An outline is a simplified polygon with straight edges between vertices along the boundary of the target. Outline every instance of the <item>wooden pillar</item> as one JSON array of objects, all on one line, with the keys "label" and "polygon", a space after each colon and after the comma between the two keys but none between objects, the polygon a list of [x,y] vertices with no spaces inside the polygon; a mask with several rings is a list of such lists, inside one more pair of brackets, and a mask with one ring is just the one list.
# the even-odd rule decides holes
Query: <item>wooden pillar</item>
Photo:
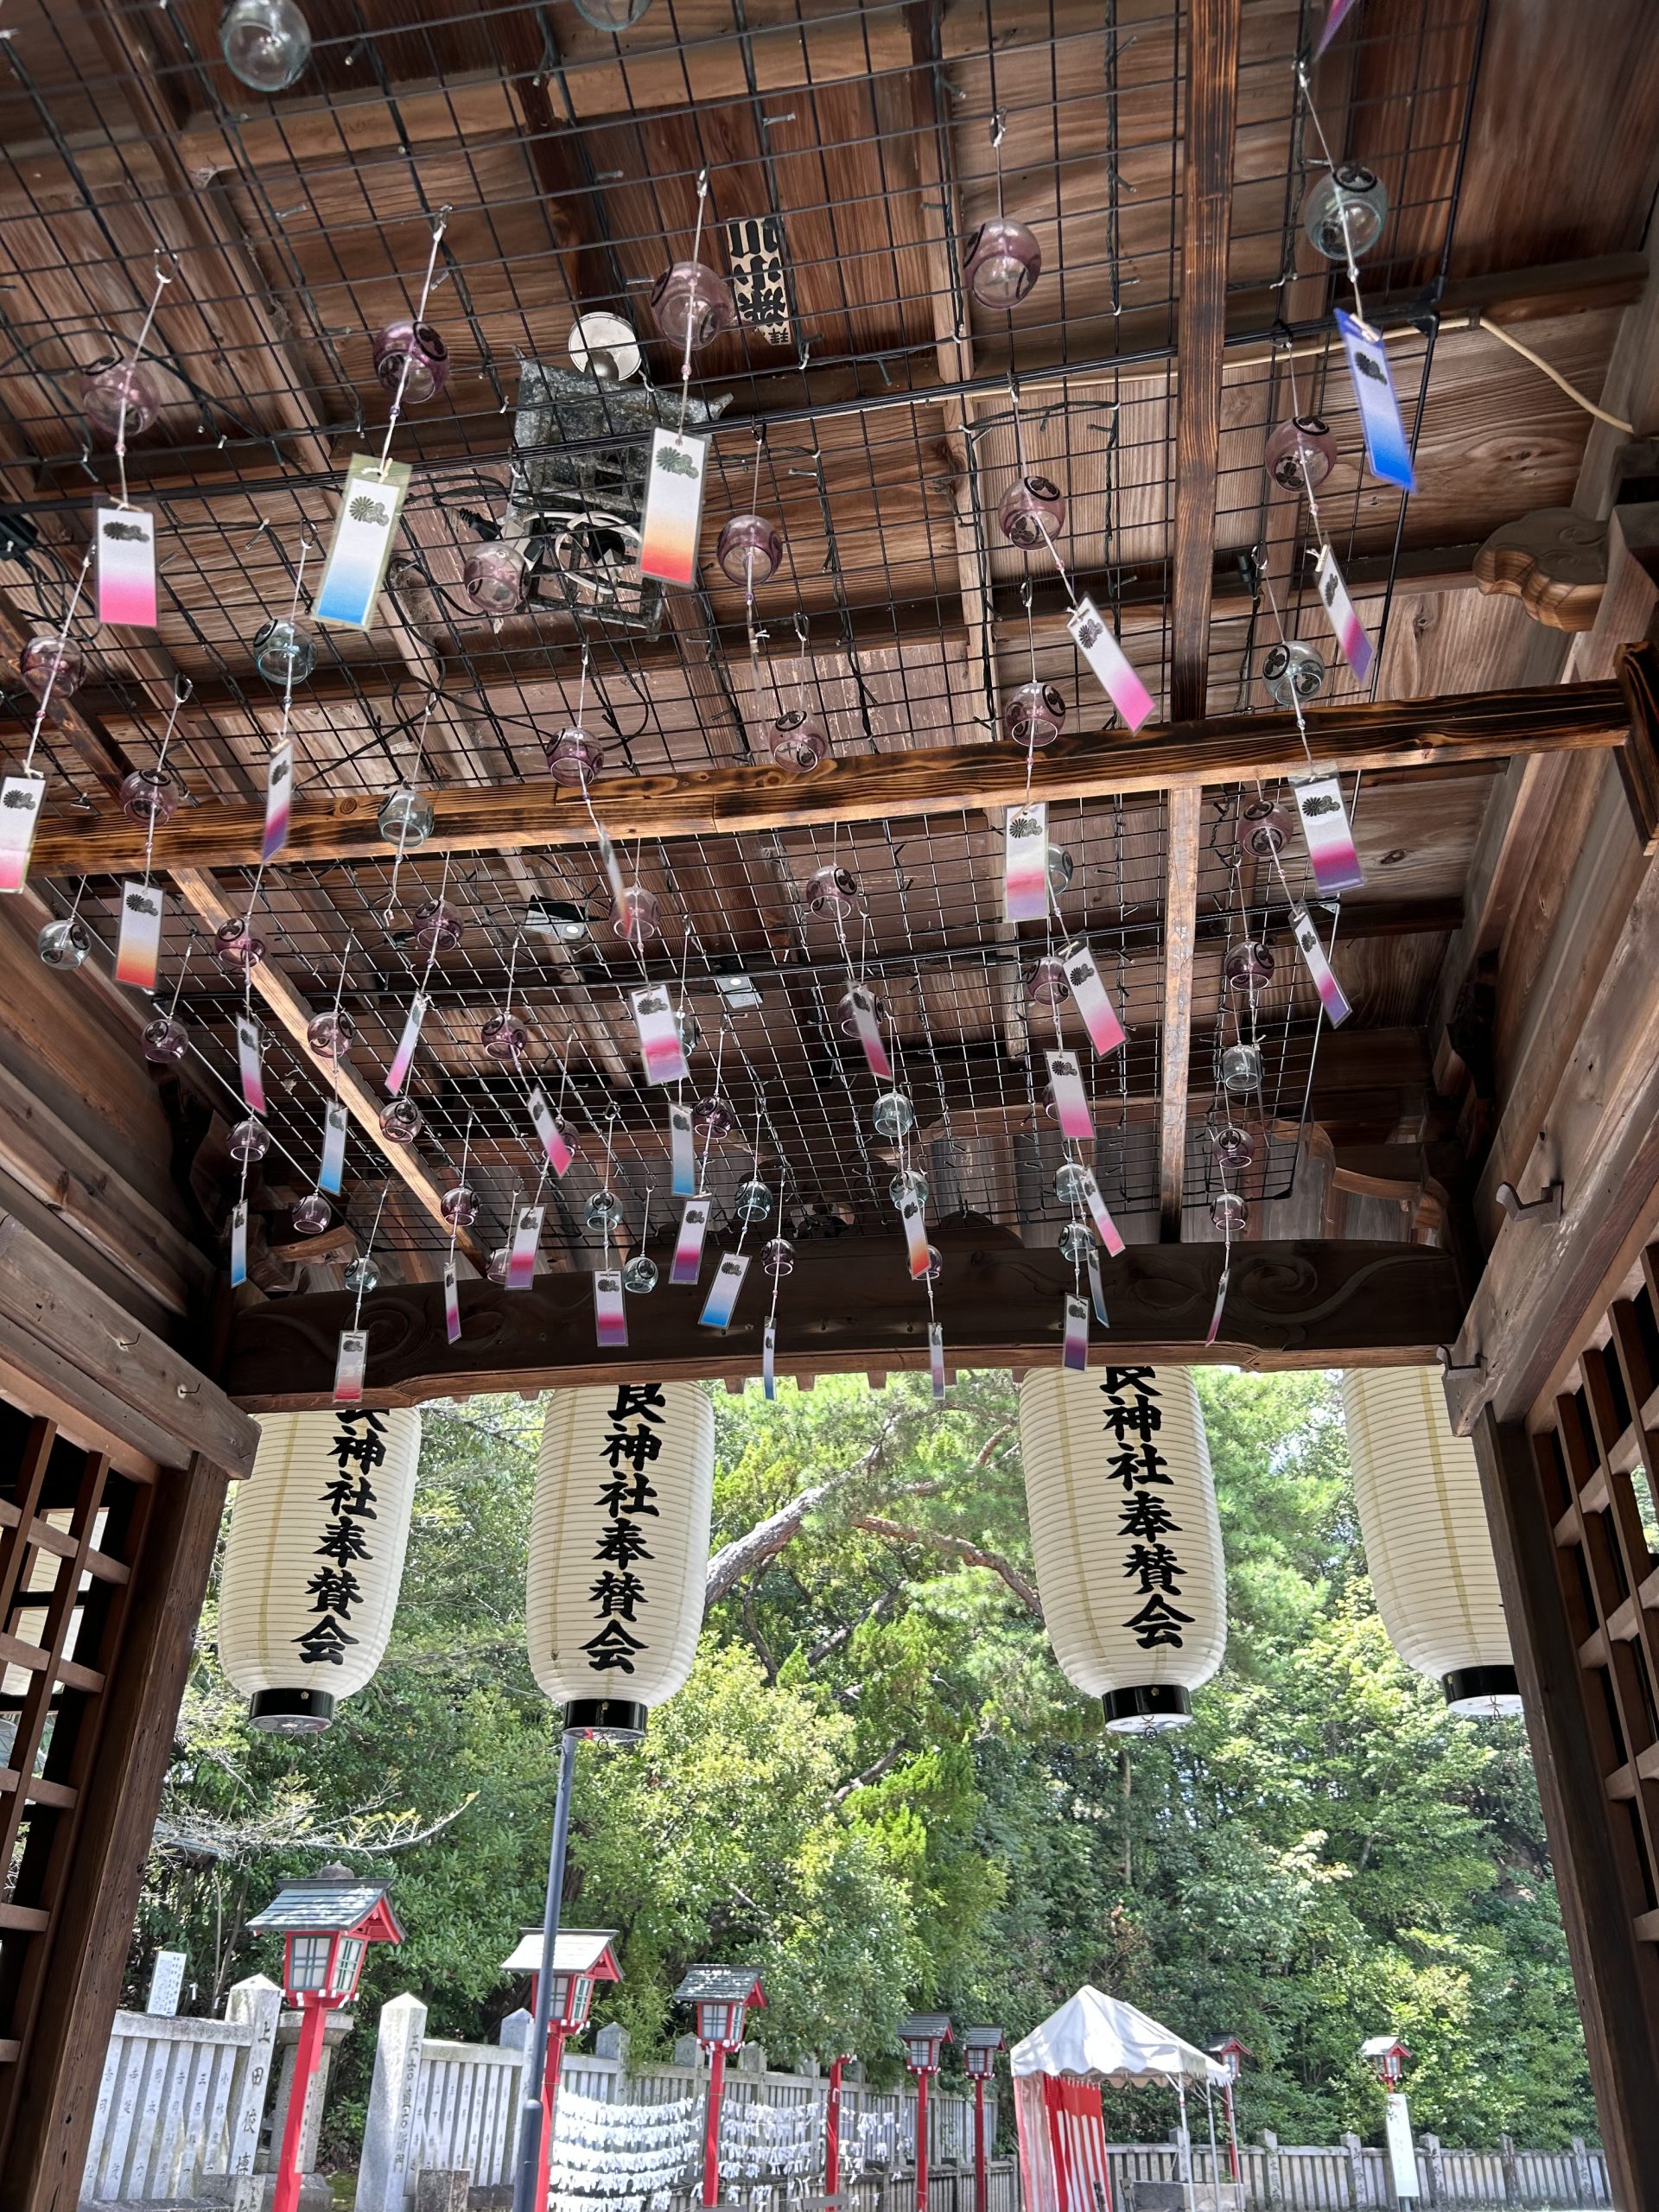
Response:
[{"label": "wooden pillar", "polygon": [[1646,1904],[1645,1855],[1630,1802],[1614,1797],[1607,1786],[1626,1750],[1606,1669],[1587,1656],[1598,1649],[1593,1594],[1581,1580],[1577,1544],[1558,1542],[1558,1526],[1567,1515],[1600,1523],[1607,1510],[1577,1505],[1548,1478],[1558,1443],[1553,1432],[1535,1439],[1520,1425],[1498,1422],[1488,1408],[1480,1414],[1473,1435],[1588,2053],[1615,2204],[1624,2212],[1659,2212],[1659,1945],[1637,1930]]},{"label": "wooden pillar", "polygon": [[37,1964],[32,1958],[33,2013],[5,2101],[6,2127],[0,2150],[0,2202],[10,2212],[75,2212],[111,2022],[120,1996],[142,1878],[226,1497],[225,1473],[197,1454],[185,1468],[162,1468],[143,1503],[144,1522],[130,1564],[130,1595],[111,1651],[88,1740],[80,1746],[75,1808],[54,1843],[54,1897]]}]

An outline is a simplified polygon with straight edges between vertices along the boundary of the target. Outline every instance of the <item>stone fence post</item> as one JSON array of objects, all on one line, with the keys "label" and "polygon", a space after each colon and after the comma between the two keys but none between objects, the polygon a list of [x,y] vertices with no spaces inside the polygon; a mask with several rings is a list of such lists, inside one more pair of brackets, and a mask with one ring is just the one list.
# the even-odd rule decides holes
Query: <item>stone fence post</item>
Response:
[{"label": "stone fence post", "polygon": [[1370,2199],[1366,2182],[1363,2151],[1360,2138],[1352,2131],[1344,2131],[1339,2139],[1346,2163],[1351,2204],[1356,2212],[1366,2212]]},{"label": "stone fence post", "polygon": [[227,1994],[226,2020],[249,2025],[253,2033],[246,2065],[241,2075],[238,2106],[228,2117],[228,2162],[226,2171],[233,2177],[254,2173],[261,2123],[270,2082],[272,2057],[283,1999],[281,1989],[266,1977],[256,1974],[235,1985]]},{"label": "stone fence post", "polygon": [[1505,2202],[1517,2205],[1522,2200],[1522,2192],[1520,2185],[1514,2139],[1509,2133],[1501,2133],[1498,2139]]},{"label": "stone fence post", "polygon": [[1582,2137],[1576,2135],[1570,2139],[1574,2173],[1581,2203],[1588,2205],[1598,2201],[1599,2193],[1595,2190],[1594,2183],[1586,2143]]},{"label": "stone fence post", "polygon": [[1445,2180],[1442,2145],[1438,2135],[1425,2133],[1419,2136],[1418,2143],[1427,2179],[1428,2200],[1431,2205],[1439,2206],[1445,2202]]},{"label": "stone fence post", "polygon": [[1260,2139],[1264,2147],[1267,2198],[1269,2212],[1281,2212],[1284,2203],[1281,2168],[1276,2132],[1263,2129]]},{"label": "stone fence post", "polygon": [[429,2009],[410,1993],[390,2000],[382,2009],[356,2191],[356,2212],[404,2212],[416,2089]]}]

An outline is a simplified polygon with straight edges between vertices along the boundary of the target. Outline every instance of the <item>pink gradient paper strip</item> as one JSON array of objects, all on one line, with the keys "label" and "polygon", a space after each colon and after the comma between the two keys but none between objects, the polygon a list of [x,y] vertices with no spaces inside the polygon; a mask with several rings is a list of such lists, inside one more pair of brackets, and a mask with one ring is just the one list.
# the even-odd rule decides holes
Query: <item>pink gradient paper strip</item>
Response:
[{"label": "pink gradient paper strip", "polygon": [[15,775],[0,781],[0,893],[16,893],[23,887],[45,789],[45,778],[35,775]]},{"label": "pink gradient paper strip", "polygon": [[1323,894],[1330,895],[1363,887],[1364,878],[1355,847],[1338,778],[1334,775],[1294,779],[1293,785],[1316,884]]},{"label": "pink gradient paper strip", "polygon": [[519,1216],[515,1229],[510,1253],[507,1288],[518,1290],[530,1288],[534,1278],[537,1253],[545,1209],[539,1205],[525,1208]]},{"label": "pink gradient paper strip", "polygon": [[1065,1323],[1063,1367],[1068,1370],[1080,1372],[1086,1370],[1088,1347],[1088,1306],[1084,1300],[1069,1293],[1064,1299]]},{"label": "pink gradient paper strip", "polygon": [[266,1111],[266,1098],[263,1083],[260,1030],[257,1022],[245,1014],[235,1018],[239,1077],[243,1097],[251,1114],[263,1117]]},{"label": "pink gradient paper strip", "polygon": [[1006,820],[1005,845],[1005,915],[1009,922],[1045,919],[1048,905],[1046,805],[1039,802],[1008,811]]},{"label": "pink gradient paper strip", "polygon": [[1093,1142],[1095,1131],[1087,1096],[1082,1084],[1077,1056],[1072,1052],[1050,1050],[1046,1054],[1050,1086],[1061,1132],[1066,1138],[1084,1143]]},{"label": "pink gradient paper strip", "polygon": [[946,1392],[944,1334],[943,1325],[936,1321],[929,1323],[928,1336],[932,1399],[936,1402],[943,1402]]},{"label": "pink gradient paper strip", "polygon": [[366,1331],[347,1330],[341,1332],[339,1341],[334,1389],[334,1403],[341,1405],[359,1404],[363,1395],[368,1338]]},{"label": "pink gradient paper strip", "polygon": [[157,980],[162,911],[162,893],[156,886],[130,881],[124,886],[115,975],[117,982],[146,992],[155,992]]},{"label": "pink gradient paper strip", "polygon": [[722,1254],[699,1319],[701,1325],[722,1330],[728,1326],[750,1263],[748,1255],[741,1253]]},{"label": "pink gradient paper strip", "polygon": [[1154,702],[1149,690],[1123,652],[1109,623],[1102,617],[1091,599],[1084,597],[1068,618],[1067,626],[1076,645],[1108,694],[1130,733],[1137,732],[1152,715]]},{"label": "pink gradient paper strip", "polygon": [[575,1148],[569,1141],[563,1124],[552,1108],[541,1087],[537,1085],[531,1088],[528,1103],[532,1122],[545,1154],[556,1176],[563,1178],[575,1156]]},{"label": "pink gradient paper strip", "polygon": [[98,620],[101,623],[155,629],[158,626],[154,514],[142,509],[100,507],[97,512],[95,589]]},{"label": "pink gradient paper strip", "polygon": [[1084,1198],[1094,1227],[1109,1255],[1115,1257],[1120,1255],[1126,1247],[1108,1208],[1093,1171],[1084,1169],[1081,1179]]},{"label": "pink gradient paper strip", "polygon": [[245,1201],[239,1201],[233,1209],[231,1224],[230,1284],[233,1287],[241,1287],[247,1280],[247,1251],[248,1208]]},{"label": "pink gradient paper strip", "polygon": [[671,1270],[671,1283],[680,1286],[694,1286],[699,1278],[704,1239],[711,1208],[711,1200],[702,1197],[690,1199],[684,1207]]},{"label": "pink gradient paper strip", "polygon": [[1357,681],[1367,682],[1375,659],[1375,649],[1351,601],[1332,549],[1327,545],[1322,550],[1316,569],[1316,586],[1337,642]]},{"label": "pink gradient paper strip", "polygon": [[1330,0],[1329,10],[1315,46],[1315,58],[1323,55],[1343,22],[1357,3],[1357,0]]},{"label": "pink gradient paper strip", "polygon": [[931,1262],[925,1227],[925,1209],[921,1200],[907,1197],[899,1209],[907,1243],[910,1274],[912,1280],[919,1280],[927,1274]]},{"label": "pink gradient paper strip", "polygon": [[332,1103],[326,1108],[324,1141],[318,1184],[319,1190],[329,1195],[338,1196],[342,1191],[344,1160],[348,1123],[347,1109],[342,1104]]},{"label": "pink gradient paper strip", "polygon": [[1305,963],[1319,993],[1327,1018],[1333,1027],[1340,1026],[1352,1010],[1328,962],[1313,923],[1305,906],[1297,906],[1291,908],[1292,928]]},{"label": "pink gradient paper strip", "polygon": [[457,1269],[454,1257],[445,1261],[443,1274],[443,1292],[447,1341],[452,1345],[461,1341],[461,1327],[458,1294]]},{"label": "pink gradient paper strip", "polygon": [[867,988],[855,986],[848,992],[848,1002],[853,1014],[858,1037],[868,1069],[879,1080],[892,1081],[893,1071],[881,1035],[873,995]]},{"label": "pink gradient paper strip", "polygon": [[643,575],[684,588],[695,583],[708,443],[707,438],[677,433],[659,426],[652,433],[639,569]]},{"label": "pink gradient paper strip", "polygon": [[659,985],[644,987],[631,993],[631,1001],[647,1083],[653,1085],[685,1080],[689,1073],[682,1038],[667,988]]},{"label": "pink gradient paper strip", "polygon": [[394,1058],[385,1077],[385,1089],[393,1097],[400,1093],[406,1080],[419,1039],[422,1027],[429,1003],[425,995],[417,993],[411,1001]]},{"label": "pink gradient paper strip", "polygon": [[284,741],[273,749],[267,764],[266,809],[262,844],[262,864],[273,861],[287,842],[290,820],[294,748],[291,741]]},{"label": "pink gradient paper strip", "polygon": [[767,1402],[775,1401],[775,1378],[776,1325],[774,1318],[768,1317],[763,1329],[763,1395]]},{"label": "pink gradient paper strip", "polygon": [[1086,1027],[1096,1055],[1103,1057],[1124,1045],[1125,1033],[1086,938],[1077,938],[1063,947],[1060,955],[1074,1001]]},{"label": "pink gradient paper strip", "polygon": [[620,1272],[614,1270],[596,1270],[594,1276],[594,1287],[596,1341],[601,1349],[626,1348],[628,1341],[626,1311]]}]

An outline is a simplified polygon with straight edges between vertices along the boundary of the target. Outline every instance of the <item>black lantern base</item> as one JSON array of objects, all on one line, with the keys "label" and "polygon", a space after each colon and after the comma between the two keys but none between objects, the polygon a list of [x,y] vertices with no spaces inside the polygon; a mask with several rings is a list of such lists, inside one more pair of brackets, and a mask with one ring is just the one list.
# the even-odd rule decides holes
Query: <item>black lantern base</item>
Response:
[{"label": "black lantern base", "polygon": [[587,1738],[625,1743],[638,1743],[645,1734],[649,1710],[644,1704],[623,1699],[597,1698],[573,1700],[565,1707],[563,1725],[566,1732]]},{"label": "black lantern base", "polygon": [[1149,1734],[1160,1732],[1185,1725],[1192,1716],[1190,1694],[1179,1685],[1150,1685],[1108,1692],[1102,1700],[1109,1732]]},{"label": "black lantern base", "polygon": [[1516,1670],[1510,1666],[1482,1666],[1454,1670],[1441,1678],[1448,1708],[1453,1713],[1473,1717],[1502,1717],[1519,1714],[1522,1709]]},{"label": "black lantern base", "polygon": [[315,1688],[268,1689],[253,1694],[250,1706],[250,1720],[254,1728],[296,1738],[321,1733],[333,1723],[335,1701],[333,1694]]}]

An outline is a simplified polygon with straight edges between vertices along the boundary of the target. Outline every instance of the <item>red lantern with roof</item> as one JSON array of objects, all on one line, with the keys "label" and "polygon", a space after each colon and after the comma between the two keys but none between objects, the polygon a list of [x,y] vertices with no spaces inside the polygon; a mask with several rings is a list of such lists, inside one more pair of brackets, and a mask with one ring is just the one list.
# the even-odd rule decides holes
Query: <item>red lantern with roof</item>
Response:
[{"label": "red lantern with roof", "polygon": [[726,2054],[741,2047],[748,2010],[766,2003],[760,1980],[754,1969],[702,1963],[690,1968],[674,1993],[675,2001],[693,2005],[696,2014],[696,2038],[711,2053],[702,2202],[707,2208],[717,2204],[719,2122]]},{"label": "red lantern with roof", "polygon": [[918,2212],[928,2212],[928,2145],[927,2087],[930,2077],[938,2071],[944,2044],[952,2040],[950,2022],[947,2015],[917,2012],[901,2022],[898,2032],[905,2050],[906,2065],[917,2081],[916,2199]]},{"label": "red lantern with roof", "polygon": [[[616,1932],[560,1929],[556,1936],[550,1994],[550,2031],[541,2091],[543,2118],[539,2152],[539,2203],[547,2203],[555,2107],[566,2038],[588,2026],[595,1985],[620,1980],[620,1970],[613,1949]],[[520,1942],[503,1965],[504,1973],[531,1975],[530,2005],[533,2012],[537,2002],[543,1930],[538,1926],[524,1929]]]}]

